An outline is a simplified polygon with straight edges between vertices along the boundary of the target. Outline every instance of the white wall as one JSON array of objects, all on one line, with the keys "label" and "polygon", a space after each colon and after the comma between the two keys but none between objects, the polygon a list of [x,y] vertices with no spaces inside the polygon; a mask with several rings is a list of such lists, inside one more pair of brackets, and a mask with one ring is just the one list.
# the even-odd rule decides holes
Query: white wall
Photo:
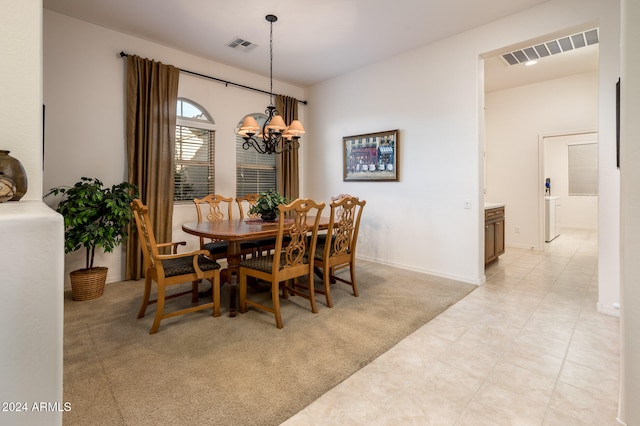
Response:
[{"label": "white wall", "polygon": [[[98,177],[108,186],[127,179],[124,106],[125,96],[126,60],[120,58],[119,52],[123,51],[152,59],[184,69],[257,88],[269,90],[269,78],[249,73],[156,44],[45,10],[44,15],[44,99],[46,106],[46,138],[44,179],[45,191],[57,185],[72,185],[82,176]],[[179,96],[189,98],[204,107],[211,115],[216,124],[216,193],[235,198],[235,127],[245,114],[264,111],[269,102],[268,95],[229,86],[181,72],[179,83]],[[173,240],[187,240],[191,249],[198,245],[197,240],[181,231],[181,223],[197,220],[193,203],[175,206]],[[124,270],[123,248],[119,248],[114,255],[96,253],[95,265],[109,267],[107,282],[123,280]],[[65,281],[69,287],[68,271],[84,267],[84,249],[65,256],[66,266]],[[274,92],[304,99],[305,94],[303,89],[274,80]],[[299,110],[301,121],[305,121],[305,106],[301,104]],[[53,204],[55,200],[47,198],[46,202]],[[264,71],[268,74],[268,63]]]},{"label": "white wall", "polygon": [[[486,131],[486,200],[490,202],[503,202],[507,204],[505,234],[506,244],[515,247],[544,249],[542,236],[544,221],[544,176],[540,176],[540,163],[545,161],[539,152],[540,136],[579,131],[596,130],[598,126],[598,72],[593,72],[487,93],[485,97]],[[552,195],[560,195],[561,182],[552,179]],[[568,219],[563,203],[561,209],[561,226],[566,224]],[[597,211],[591,211],[591,219],[597,218]],[[592,227],[597,228],[597,223],[593,223]],[[516,226],[521,231],[516,234]],[[566,212],[570,212],[568,204]],[[592,208],[597,209],[596,203]]]},{"label": "white wall", "polygon": [[[28,191],[20,201],[0,203],[0,339],[2,346],[0,353],[0,403],[27,403],[19,406],[2,406],[0,421],[3,425],[62,425],[62,412],[53,407],[64,409],[62,398],[63,344],[63,218],[41,202],[42,190],[42,0],[9,1],[0,0],[0,55],[4,61],[0,71],[0,119],[3,131],[0,148],[8,150],[23,163],[28,179]],[[34,412],[33,403],[48,402],[52,409]]]},{"label": "white wall", "polygon": [[[310,89],[309,148],[304,162],[308,172],[306,193],[315,198],[325,199],[334,194],[347,192],[368,200],[361,224],[359,255],[394,265],[477,283],[484,281],[482,217],[484,168],[482,159],[483,147],[481,106],[484,102],[479,56],[506,46],[588,23],[598,22],[601,34],[598,108],[591,115],[597,115],[602,155],[608,155],[615,143],[614,119],[615,99],[607,94],[609,82],[616,82],[618,71],[618,13],[616,1],[592,0],[553,0],[529,10],[314,86]],[[400,182],[378,183],[342,182],[342,136],[398,128],[399,142]],[[609,289],[606,302],[617,301],[618,274],[617,251],[614,247],[608,256],[601,256],[600,272],[610,274],[603,282]],[[599,228],[606,236],[600,242],[608,246],[617,239],[617,209],[615,199],[612,208],[599,216]],[[604,170],[600,187],[614,198],[618,191],[616,176],[610,177],[611,170]],[[472,200],[472,209],[464,209],[465,199]],[[512,206],[507,205],[507,216],[512,217]],[[539,187],[534,178],[533,190]]]},{"label": "white wall", "polygon": [[[480,230],[479,217],[479,168],[476,160],[479,154],[477,123],[478,110],[475,98],[477,87],[474,77],[477,71],[477,58],[474,54],[463,55],[470,48],[454,38],[447,43],[440,43],[315,86],[310,92],[311,116],[309,124],[311,139],[305,165],[309,172],[308,186],[305,190],[311,197],[325,200],[338,193],[349,193],[367,200],[359,235],[359,256],[399,266],[476,283],[480,282],[480,271],[475,261]],[[398,164],[399,182],[342,182],[342,136],[394,129],[398,129]],[[462,53],[450,56],[456,61],[441,61],[432,59],[446,56],[449,49]],[[466,199],[472,200],[472,209],[466,210],[462,207]],[[459,120],[462,114],[468,121]]]}]

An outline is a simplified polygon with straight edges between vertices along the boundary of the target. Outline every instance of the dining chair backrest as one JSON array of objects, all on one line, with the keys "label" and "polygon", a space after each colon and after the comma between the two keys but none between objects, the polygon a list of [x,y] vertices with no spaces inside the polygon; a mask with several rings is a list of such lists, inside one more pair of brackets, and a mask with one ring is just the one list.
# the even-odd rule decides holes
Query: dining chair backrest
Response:
[{"label": "dining chair backrest", "polygon": [[211,222],[227,219],[232,219],[232,203],[234,199],[215,194],[210,194],[200,199],[194,198],[193,201],[196,207],[198,219],[198,222],[202,222],[205,219]]},{"label": "dining chair backrest", "polygon": [[327,235],[324,247],[324,258],[328,259],[342,257],[345,264],[355,257],[356,246],[362,210],[367,201],[351,196],[344,196],[341,198],[333,201],[330,205],[330,221]]},{"label": "dining chair backrest", "polygon": [[156,267],[154,261],[158,256],[159,254],[149,215],[148,208],[138,199],[134,199],[131,204],[132,209],[137,229],[138,234],[142,244],[143,257],[145,270]]},{"label": "dining chair backrest", "polygon": [[[225,220],[225,209],[226,211],[226,218],[232,219],[232,203],[234,199],[215,194],[209,194],[200,199],[194,198],[193,202],[194,202],[197,212],[198,223],[200,223],[206,220],[210,222]],[[205,241],[203,237],[200,237],[200,248],[204,247]]]},{"label": "dining chair backrest", "polygon": [[[250,208],[256,204],[260,196],[259,194],[255,193],[251,193],[249,194],[245,194],[244,196],[236,198],[236,202],[238,206],[240,217],[242,219],[246,218],[256,219],[260,217],[258,213],[253,214],[249,212]],[[246,206],[246,212],[244,211]]]},{"label": "dining chair backrest", "polygon": [[353,197],[349,194],[344,193],[336,196],[331,197],[332,202],[333,201],[337,201],[343,198],[348,197]]},{"label": "dining chair backrest", "polygon": [[[322,211],[325,206],[324,202],[319,204],[310,199],[297,199],[286,205],[279,205],[278,228],[274,252],[276,254],[281,253],[279,262],[277,254],[273,263],[272,273],[286,279],[303,274],[305,269],[313,271],[313,262],[319,225]],[[309,224],[309,217],[313,217],[313,223]]]}]

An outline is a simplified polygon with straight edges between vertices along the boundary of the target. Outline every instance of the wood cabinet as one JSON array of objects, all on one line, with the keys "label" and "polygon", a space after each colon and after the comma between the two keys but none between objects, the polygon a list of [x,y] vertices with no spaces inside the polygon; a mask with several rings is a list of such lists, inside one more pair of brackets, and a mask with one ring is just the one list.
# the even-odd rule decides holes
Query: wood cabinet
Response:
[{"label": "wood cabinet", "polygon": [[485,210],[485,265],[497,260],[500,255],[504,253],[505,249],[505,230],[504,226],[505,216],[505,211],[504,207],[498,207]]}]

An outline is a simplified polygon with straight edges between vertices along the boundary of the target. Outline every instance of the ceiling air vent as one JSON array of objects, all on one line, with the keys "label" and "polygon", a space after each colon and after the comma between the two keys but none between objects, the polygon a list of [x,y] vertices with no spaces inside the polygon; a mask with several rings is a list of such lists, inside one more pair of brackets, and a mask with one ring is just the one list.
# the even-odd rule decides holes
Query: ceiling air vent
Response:
[{"label": "ceiling air vent", "polygon": [[241,38],[237,37],[228,43],[226,45],[234,49],[246,52],[250,52],[251,51],[257,47],[257,45]]},{"label": "ceiling air vent", "polygon": [[599,43],[598,30],[597,28],[580,33],[545,42],[501,55],[506,64],[510,65],[514,65],[541,58],[546,56],[553,55]]}]

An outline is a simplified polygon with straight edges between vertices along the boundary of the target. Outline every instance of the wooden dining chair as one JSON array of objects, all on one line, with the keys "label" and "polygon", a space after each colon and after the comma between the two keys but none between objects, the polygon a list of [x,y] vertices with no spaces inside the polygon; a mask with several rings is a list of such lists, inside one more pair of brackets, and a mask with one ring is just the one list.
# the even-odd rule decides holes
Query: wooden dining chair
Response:
[{"label": "wooden dining chair", "polygon": [[[274,314],[277,328],[283,327],[280,305],[280,296],[279,291],[282,284],[282,298],[288,298],[289,294],[298,295],[309,300],[312,312],[317,313],[313,283],[314,279],[313,270],[313,260],[321,212],[325,205],[324,203],[318,204],[309,199],[298,199],[287,205],[279,205],[278,226],[274,253],[264,256],[245,260],[240,263],[239,275],[240,297],[239,309],[241,313],[245,313],[248,305]],[[271,283],[271,306],[269,306],[247,298],[247,277],[254,277]],[[287,282],[292,279],[295,283],[303,276],[307,277],[309,291],[301,291],[294,286],[288,287]],[[288,244],[283,244],[287,235],[289,240]]]},{"label": "wooden dining chair", "polygon": [[236,202],[238,206],[240,217],[242,219],[247,218],[254,219],[258,219],[261,217],[257,214],[251,214],[249,211],[252,206],[256,204],[260,196],[256,193],[250,193],[240,197],[236,197]]},{"label": "wooden dining chair", "polygon": [[[257,203],[260,195],[256,193],[250,193],[236,198],[236,201],[241,219],[250,219],[259,220],[261,215],[250,213],[250,208]],[[268,253],[275,248],[275,238],[265,238],[255,241],[251,241],[257,245],[256,255],[259,256],[266,252]]]},{"label": "wooden dining chair", "polygon": [[[358,291],[355,270],[355,258],[356,246],[362,210],[366,202],[355,197],[342,194],[340,198],[334,199],[330,205],[330,220],[327,234],[324,240],[318,240],[314,256],[314,267],[322,269],[323,288],[315,288],[316,293],[325,294],[327,306],[333,307],[330,284],[338,281],[350,285],[354,296],[358,297]],[[335,276],[336,270],[344,267],[349,267],[350,273],[350,280]]]},{"label": "wooden dining chair", "polygon": [[[229,219],[233,219],[232,212],[232,207],[233,199],[215,194],[210,194],[200,199],[195,198],[193,201],[196,207],[198,222],[202,223],[205,219],[211,222]],[[205,238],[200,237],[200,248],[209,251],[211,260],[219,260],[227,257],[229,241],[219,240],[211,240],[205,243]],[[241,242],[241,252],[243,257],[254,254],[259,246],[253,242]]]},{"label": "wooden dining chair", "polygon": [[[156,243],[147,207],[137,198],[131,204],[143,254],[145,273],[145,287],[141,306],[138,313],[138,318],[144,317],[148,305],[157,304],[154,321],[150,330],[150,334],[155,334],[158,330],[161,320],[188,313],[212,308],[214,317],[220,316],[220,265],[216,262],[207,257],[209,253],[205,250],[199,250],[191,252],[178,254],[177,247],[186,245],[186,242]],[[198,284],[204,279],[211,280],[213,292],[212,302],[196,305],[191,307],[165,313],[164,309],[166,300],[185,295],[190,294],[194,304],[199,301],[198,292]],[[190,290],[167,295],[166,290],[167,286],[180,284],[191,281],[192,285]],[[157,282],[157,299],[150,300],[152,281]],[[159,254],[160,249],[166,247],[171,247],[171,254]]]},{"label": "wooden dining chair", "polygon": [[[200,199],[196,198],[192,199],[196,208],[198,224],[208,219],[209,222],[231,219],[232,215],[232,198],[228,198],[217,194],[209,194]],[[228,247],[228,242],[223,240],[210,240],[207,242],[204,237],[200,237],[200,248],[209,251],[209,257],[213,260],[226,259]]]}]

